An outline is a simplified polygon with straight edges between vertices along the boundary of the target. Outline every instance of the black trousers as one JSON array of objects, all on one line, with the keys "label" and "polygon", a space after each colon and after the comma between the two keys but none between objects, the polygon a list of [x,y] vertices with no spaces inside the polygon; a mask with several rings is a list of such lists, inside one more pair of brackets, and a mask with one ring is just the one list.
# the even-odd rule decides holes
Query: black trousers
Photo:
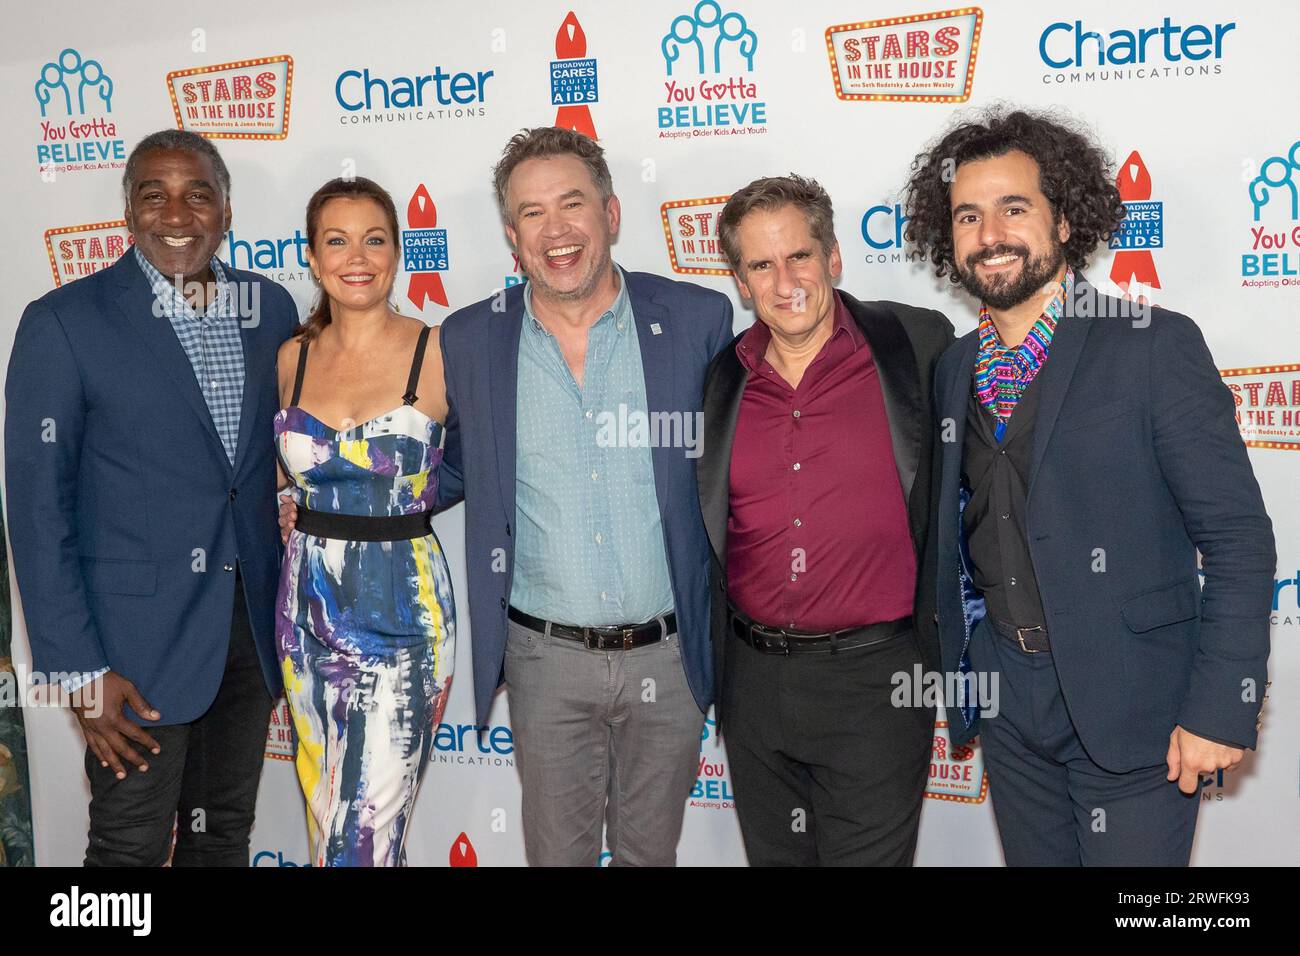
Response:
[{"label": "black trousers", "polygon": [[1188,866],[1201,794],[1185,795],[1166,777],[1168,768],[1163,759],[1149,767],[1121,773],[1105,770],[1090,759],[1073,726],[1050,652],[1026,653],[982,620],[973,634],[969,651],[974,670],[997,675],[997,715],[980,717],[980,735],[989,778],[990,796],[1008,866]]},{"label": "black trousers", "polygon": [[900,671],[910,675],[920,656],[915,637],[909,631],[881,644],[829,653],[765,655],[729,634],[723,688],[725,707],[722,732],[729,760],[739,822],[750,865],[912,865],[932,746],[935,708],[891,705],[892,676]]},{"label": "black trousers", "polygon": [[273,705],[257,655],[241,582],[237,580],[226,669],[215,700],[203,716],[188,724],[161,726],[142,725],[158,743],[162,752],[156,756],[135,744],[150,765],[146,773],[128,765],[126,779],[120,780],[87,749],[85,763],[91,789],[89,841],[85,866],[159,866],[166,863],[176,825],[173,866],[249,866],[249,842],[264,755],[268,723]]}]

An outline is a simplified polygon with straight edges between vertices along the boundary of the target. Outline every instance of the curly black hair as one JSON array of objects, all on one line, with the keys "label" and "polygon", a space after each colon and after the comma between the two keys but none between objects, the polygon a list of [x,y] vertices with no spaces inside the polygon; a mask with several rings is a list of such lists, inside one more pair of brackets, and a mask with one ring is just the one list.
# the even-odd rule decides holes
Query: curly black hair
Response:
[{"label": "curly black hair", "polygon": [[1039,167],[1040,189],[1051,204],[1055,220],[1064,215],[1070,226],[1070,237],[1064,244],[1065,259],[1073,268],[1082,269],[1097,245],[1115,233],[1125,214],[1112,167],[1103,150],[1084,133],[1047,116],[1016,109],[1008,113],[1004,107],[993,107],[982,115],[966,116],[915,157],[904,197],[908,220],[904,237],[932,262],[937,276],[949,275],[950,281],[958,284],[952,234],[950,187],[956,169],[964,162],[999,156],[1018,150],[1032,157]]}]

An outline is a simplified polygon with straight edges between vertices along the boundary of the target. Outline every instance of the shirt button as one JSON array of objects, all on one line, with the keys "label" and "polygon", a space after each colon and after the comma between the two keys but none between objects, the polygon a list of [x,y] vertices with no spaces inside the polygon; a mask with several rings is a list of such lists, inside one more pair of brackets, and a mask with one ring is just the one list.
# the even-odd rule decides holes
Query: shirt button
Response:
[{"label": "shirt button", "polygon": [[601,544],[603,541],[603,537],[601,533],[597,532],[594,537],[594,539],[597,544]]},{"label": "shirt button", "polygon": [[1006,454],[1006,450],[1004,449],[1002,450],[1000,450],[999,453],[1000,455],[1004,455]]},{"label": "shirt button", "polygon": [[623,322],[618,322],[617,324],[617,328],[618,332],[623,330],[625,326]]},{"label": "shirt button", "polygon": [[589,409],[585,411],[585,418],[589,420],[593,418],[593,412]]},{"label": "shirt button", "polygon": [[798,471],[801,467],[801,463],[797,462],[793,464],[793,470]]},{"label": "shirt button", "polygon": [[797,580],[797,574],[793,573],[792,573],[790,578],[792,582]]},{"label": "shirt button", "polygon": [[601,592],[600,593],[600,597],[602,601],[607,599],[607,592],[603,591]]},{"label": "shirt button", "polygon": [[591,479],[595,482],[598,478],[598,474],[597,470],[593,469],[591,473]]},{"label": "shirt button", "polygon": [[794,526],[797,527],[801,527],[801,521],[799,518],[795,518],[793,522]]},{"label": "shirt button", "polygon": [[795,419],[799,418],[801,413],[800,414],[800,410],[794,410],[792,414]]},{"label": "shirt button", "polygon": [[1015,586],[1017,582],[1015,577],[1011,577],[1009,580],[1009,584],[1013,586]]}]

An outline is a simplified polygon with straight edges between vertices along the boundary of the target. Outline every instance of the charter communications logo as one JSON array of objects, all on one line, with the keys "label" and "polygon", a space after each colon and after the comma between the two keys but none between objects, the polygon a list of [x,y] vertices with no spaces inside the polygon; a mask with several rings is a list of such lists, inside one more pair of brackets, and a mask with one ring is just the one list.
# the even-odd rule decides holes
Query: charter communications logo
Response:
[{"label": "charter communications logo", "polygon": [[481,117],[486,115],[487,83],[494,75],[494,70],[480,70],[452,72],[439,65],[430,73],[387,77],[378,71],[373,73],[369,68],[344,70],[337,77],[334,86],[335,99],[344,112],[338,117],[341,125],[376,124],[413,120],[426,121]]},{"label": "charter communications logo", "polygon": [[135,936],[148,936],[151,931],[151,894],[146,892],[126,893],[82,893],[75,884],[68,893],[56,893],[51,898],[50,925],[56,927],[130,927]]},{"label": "charter communications logo", "polygon": [[1171,78],[1221,74],[1226,36],[1237,27],[1235,22],[1185,26],[1173,23],[1169,16],[1157,25],[1115,29],[1106,33],[1081,20],[1052,22],[1040,34],[1038,49],[1041,60],[1052,72],[1042,74],[1043,84]]}]

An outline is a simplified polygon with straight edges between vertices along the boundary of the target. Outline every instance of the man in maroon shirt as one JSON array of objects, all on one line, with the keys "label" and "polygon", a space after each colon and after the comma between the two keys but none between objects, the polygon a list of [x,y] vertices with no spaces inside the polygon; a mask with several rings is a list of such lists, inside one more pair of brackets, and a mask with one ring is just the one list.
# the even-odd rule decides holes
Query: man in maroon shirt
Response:
[{"label": "man in maroon shirt", "polygon": [[718,355],[710,369],[705,391],[703,452],[697,466],[703,512],[712,545],[717,720],[727,743],[741,829],[751,865],[911,865],[933,734],[934,708],[891,705],[895,675],[939,669],[932,584],[934,573],[924,574],[934,430],[931,402],[933,366],[954,335],[942,314],[891,302],[861,302],[832,287],[842,268],[829,197],[815,181],[792,176],[756,180],[732,196],[720,216],[720,239],[744,299],[751,301],[758,320]]}]

